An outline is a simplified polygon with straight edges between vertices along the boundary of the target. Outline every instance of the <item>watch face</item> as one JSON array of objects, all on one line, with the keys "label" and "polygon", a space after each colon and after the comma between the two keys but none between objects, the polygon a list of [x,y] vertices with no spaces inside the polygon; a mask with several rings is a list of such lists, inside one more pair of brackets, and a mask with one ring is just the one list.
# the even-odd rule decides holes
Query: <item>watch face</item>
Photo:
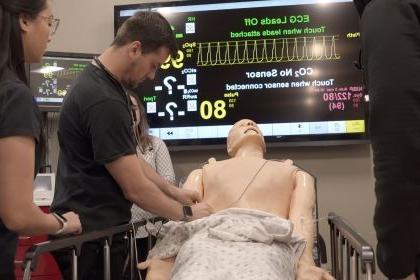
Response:
[{"label": "watch face", "polygon": [[192,210],[191,206],[183,206],[183,208],[184,216],[188,216],[189,217],[193,216]]}]

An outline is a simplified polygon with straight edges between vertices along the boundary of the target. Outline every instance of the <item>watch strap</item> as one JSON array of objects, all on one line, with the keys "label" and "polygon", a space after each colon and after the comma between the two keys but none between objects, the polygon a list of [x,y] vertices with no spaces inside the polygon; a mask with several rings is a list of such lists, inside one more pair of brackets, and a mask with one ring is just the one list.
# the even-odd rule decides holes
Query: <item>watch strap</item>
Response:
[{"label": "watch strap", "polygon": [[58,231],[53,234],[55,235],[59,235],[63,233],[67,224],[67,219],[59,213],[53,212],[52,214],[57,220],[61,225],[61,227]]},{"label": "watch strap", "polygon": [[183,221],[190,221],[193,216],[193,214],[192,207],[187,205],[184,205],[182,209],[183,211]]}]

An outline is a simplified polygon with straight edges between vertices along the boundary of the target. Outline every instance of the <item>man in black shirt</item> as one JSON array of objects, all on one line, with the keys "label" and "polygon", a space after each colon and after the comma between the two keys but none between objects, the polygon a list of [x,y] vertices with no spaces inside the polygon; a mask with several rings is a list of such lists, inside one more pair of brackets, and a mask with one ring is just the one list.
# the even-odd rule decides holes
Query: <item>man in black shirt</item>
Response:
[{"label": "man in black shirt", "polygon": [[372,1],[362,10],[368,0],[354,0],[362,14],[361,30],[362,38],[362,63],[364,70],[366,85],[370,98],[370,135],[373,153],[376,197],[377,201],[375,210],[374,223],[378,239],[377,252],[378,266],[388,278],[401,278],[414,279],[414,273],[418,274],[420,266],[420,119],[420,0],[382,0]]},{"label": "man in black shirt", "polygon": [[[137,159],[132,127],[131,104],[124,88],[133,88],[146,79],[153,79],[157,70],[170,54],[174,55],[176,51],[175,39],[169,24],[160,14],[152,12],[140,12],[127,20],[119,30],[112,45],[90,65],[81,74],[66,98],[61,110],[58,133],[60,148],[55,194],[52,209],[57,212],[76,211],[79,215],[84,231],[98,230],[129,222],[131,217],[130,209],[133,202],[153,213],[176,220],[184,220],[184,206],[191,205],[193,219],[209,215],[211,210],[206,203],[196,203],[199,199],[198,193],[176,188],[158,175],[144,161]],[[79,263],[79,278],[84,279],[99,279],[103,270],[100,244],[93,243],[82,247],[82,253]],[[113,243],[111,265],[112,279],[120,279],[124,254],[121,246],[122,242],[121,238]],[[66,271],[71,267],[68,256],[59,253],[55,254],[66,277]]]}]

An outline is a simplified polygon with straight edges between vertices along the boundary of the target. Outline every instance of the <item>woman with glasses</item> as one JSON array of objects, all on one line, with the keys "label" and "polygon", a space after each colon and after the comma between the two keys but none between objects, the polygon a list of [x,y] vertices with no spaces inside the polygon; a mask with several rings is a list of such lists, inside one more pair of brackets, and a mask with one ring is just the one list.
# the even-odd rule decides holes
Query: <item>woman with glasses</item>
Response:
[{"label": "woman with glasses", "polygon": [[[175,183],[175,176],[170,156],[167,148],[164,142],[160,138],[149,135],[149,126],[144,107],[135,93],[130,91],[129,94],[131,100],[133,120],[133,127],[136,143],[137,157],[141,160],[145,160],[158,174],[171,183]],[[138,261],[139,262],[145,261],[147,257],[149,244],[148,232],[143,228],[139,228],[136,234],[136,241]],[[131,209],[132,217],[132,221],[134,222],[155,217],[154,215],[133,204]],[[141,271],[142,279],[145,279],[145,270]],[[155,238],[151,238],[153,244],[155,242]],[[156,225],[158,229],[162,225]]]},{"label": "woman with glasses", "polygon": [[44,144],[41,129],[41,116],[27,83],[24,63],[40,62],[48,44],[58,25],[58,20],[53,17],[50,2],[46,0],[0,0],[0,279],[14,279],[14,260],[17,243],[17,234],[37,235],[42,234],[56,234],[77,233],[82,230],[78,216],[73,211],[60,215],[55,213],[45,214],[33,203],[33,179],[38,169]]}]

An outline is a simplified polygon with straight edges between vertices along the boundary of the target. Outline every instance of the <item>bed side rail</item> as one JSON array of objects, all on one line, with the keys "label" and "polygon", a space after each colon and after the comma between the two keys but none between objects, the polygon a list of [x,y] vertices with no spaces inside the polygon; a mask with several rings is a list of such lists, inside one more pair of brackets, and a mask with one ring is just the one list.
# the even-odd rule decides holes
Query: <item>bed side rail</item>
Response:
[{"label": "bed side rail", "polygon": [[[103,241],[104,263],[104,280],[110,280],[110,248],[112,244],[113,237],[118,234],[128,233],[132,233],[134,229],[146,225],[147,221],[143,220],[138,222],[116,226],[105,230],[98,231],[94,231],[83,234],[50,241],[42,242],[30,247],[26,252],[23,264],[24,271],[23,280],[30,280],[31,276],[31,272],[35,270],[37,265],[39,256],[43,254],[67,248],[71,249],[72,253],[72,279],[77,280],[77,275],[78,265],[77,261],[80,254],[83,243],[90,241],[98,240]],[[134,256],[134,234],[129,234],[130,247],[129,251],[130,257],[130,270],[132,277],[137,269]],[[168,220],[163,218],[155,218],[148,221],[155,222],[162,221],[164,222]]]},{"label": "bed side rail", "polygon": [[330,227],[331,257],[332,275],[338,280],[343,280],[358,279],[363,274],[367,280],[371,280],[375,271],[375,256],[373,248],[355,231],[347,224],[343,220],[342,218],[334,213],[329,213],[328,217],[329,227]]}]

